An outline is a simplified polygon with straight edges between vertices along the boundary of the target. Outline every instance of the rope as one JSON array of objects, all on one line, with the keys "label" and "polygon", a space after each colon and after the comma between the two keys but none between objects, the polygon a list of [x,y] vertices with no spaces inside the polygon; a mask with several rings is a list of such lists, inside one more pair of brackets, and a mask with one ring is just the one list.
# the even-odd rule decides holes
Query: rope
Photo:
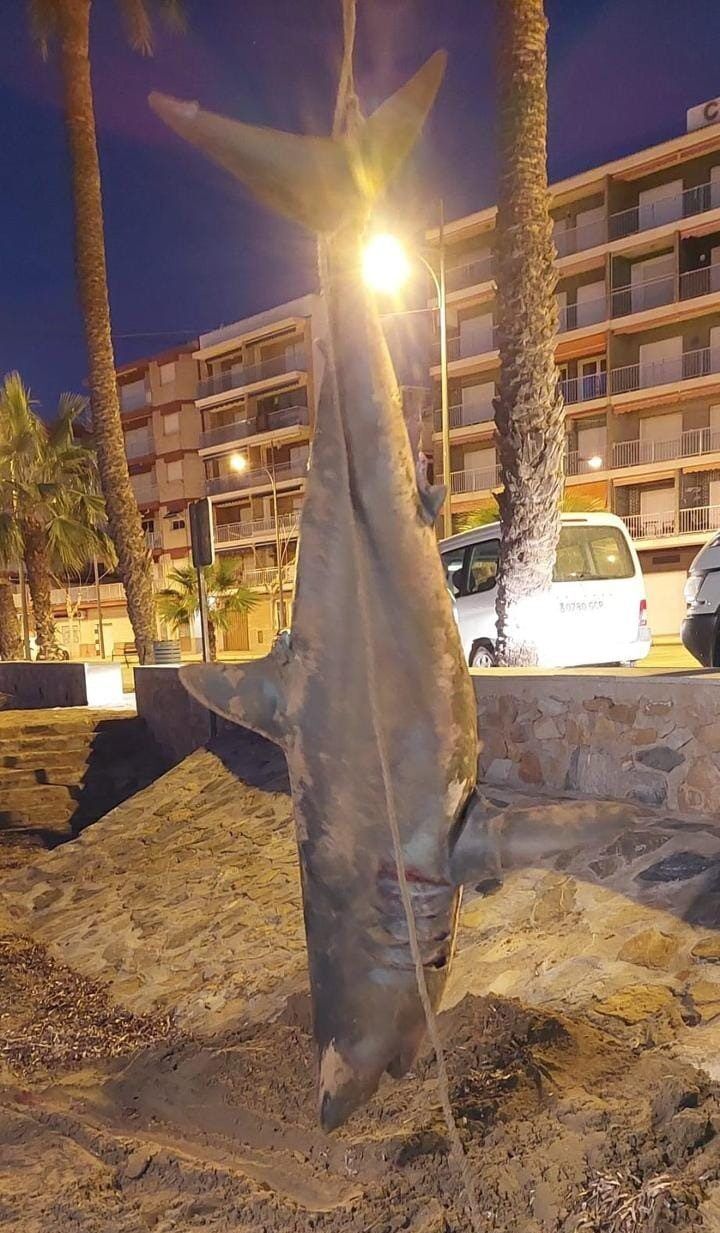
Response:
[{"label": "rope", "polygon": [[[367,594],[367,582],[364,578],[358,587],[359,609],[363,630],[367,662],[368,693],[372,728],[377,747],[386,806],[401,899],[405,916],[418,993],[423,1011],[429,1038],[435,1054],[437,1071],[437,1087],[450,1145],[450,1158],[464,1187],[473,1233],[482,1233],[484,1225],[468,1160],[464,1151],[452,1110],[446,1061],[436,1017],[428,991],[406,872],[391,773],[384,730],[378,702],[377,675]],[[353,55],[356,31],[356,0],[342,0],[343,16],[344,48],[333,127],[333,136],[352,131],[362,117],[354,84]],[[329,343],[330,370],[334,388],[335,406],[339,409],[339,394],[333,344],[331,333]],[[352,532],[355,543],[355,555],[361,569],[365,569],[357,522],[352,520]],[[321,243],[321,268],[326,261],[327,251]]]}]

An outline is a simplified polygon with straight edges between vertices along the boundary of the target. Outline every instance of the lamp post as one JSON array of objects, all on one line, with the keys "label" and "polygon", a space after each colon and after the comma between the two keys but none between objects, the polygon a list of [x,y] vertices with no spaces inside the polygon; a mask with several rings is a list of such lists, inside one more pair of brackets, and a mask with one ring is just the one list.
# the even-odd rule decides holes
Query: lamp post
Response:
[{"label": "lamp post", "polygon": [[[441,425],[443,480],[447,489],[442,515],[443,539],[452,535],[450,428],[449,413],[446,292],[443,206],[441,201],[440,207],[439,242],[439,258],[437,271],[422,251],[416,250],[412,253],[428,272],[435,287],[438,305],[440,348]],[[376,290],[387,293],[395,292],[407,279],[410,269],[408,257],[397,239],[389,235],[379,235],[369,242],[364,254],[364,276],[367,283]]]},{"label": "lamp post", "polygon": [[[278,594],[278,613],[279,633],[286,629],[286,612],[283,589],[280,529],[279,524],[277,488],[274,454],[271,454],[271,469],[263,465],[255,469],[265,472],[268,477],[271,487],[275,533],[276,559]],[[233,470],[240,473],[248,469],[248,460],[243,454],[232,454],[230,460],[230,465]]]}]

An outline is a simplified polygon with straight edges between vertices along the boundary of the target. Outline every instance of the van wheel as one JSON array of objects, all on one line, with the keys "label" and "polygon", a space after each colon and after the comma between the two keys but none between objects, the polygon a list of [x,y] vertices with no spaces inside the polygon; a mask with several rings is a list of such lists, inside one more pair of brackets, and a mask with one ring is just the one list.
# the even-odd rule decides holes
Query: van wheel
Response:
[{"label": "van wheel", "polygon": [[496,658],[493,649],[489,644],[483,643],[479,643],[472,649],[470,657],[470,667],[486,669],[491,668],[496,666]]}]

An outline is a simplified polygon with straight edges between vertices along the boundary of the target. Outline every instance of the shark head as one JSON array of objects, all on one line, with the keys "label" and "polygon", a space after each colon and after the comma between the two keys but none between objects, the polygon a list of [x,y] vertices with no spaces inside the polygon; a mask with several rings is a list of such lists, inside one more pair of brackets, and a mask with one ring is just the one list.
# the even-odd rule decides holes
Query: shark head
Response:
[{"label": "shark head", "polygon": [[187,102],[157,93],[150,94],[149,104],[170,128],[238,178],[261,203],[319,233],[331,232],[354,218],[366,216],[416,142],[442,81],[446,60],[445,52],[436,52],[417,73],[362,123],[352,138],[323,138],[302,136],[242,123],[203,110],[197,102]]}]

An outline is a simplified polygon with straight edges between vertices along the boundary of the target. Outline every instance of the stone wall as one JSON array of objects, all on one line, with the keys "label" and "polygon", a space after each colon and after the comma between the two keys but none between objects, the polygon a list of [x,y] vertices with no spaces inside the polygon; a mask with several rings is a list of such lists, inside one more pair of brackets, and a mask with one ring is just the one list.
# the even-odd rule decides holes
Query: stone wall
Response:
[{"label": "stone wall", "polygon": [[171,665],[139,667],[134,668],[136,703],[138,713],[145,721],[159,745],[172,764],[176,764],[195,750],[207,744],[213,735],[234,727],[218,717],[214,717],[186,691],[179,679],[179,667]]},{"label": "stone wall", "polygon": [[548,674],[539,672],[487,673],[474,675],[481,738],[480,775],[488,783],[550,793],[570,793],[588,797],[628,799],[642,804],[665,807],[687,814],[715,816],[720,798],[720,673],[615,674],[589,673]]},{"label": "stone wall", "polygon": [[0,691],[5,709],[35,709],[40,708],[82,706],[87,705],[87,697],[85,667],[84,663],[50,662],[8,662],[0,662]]}]

